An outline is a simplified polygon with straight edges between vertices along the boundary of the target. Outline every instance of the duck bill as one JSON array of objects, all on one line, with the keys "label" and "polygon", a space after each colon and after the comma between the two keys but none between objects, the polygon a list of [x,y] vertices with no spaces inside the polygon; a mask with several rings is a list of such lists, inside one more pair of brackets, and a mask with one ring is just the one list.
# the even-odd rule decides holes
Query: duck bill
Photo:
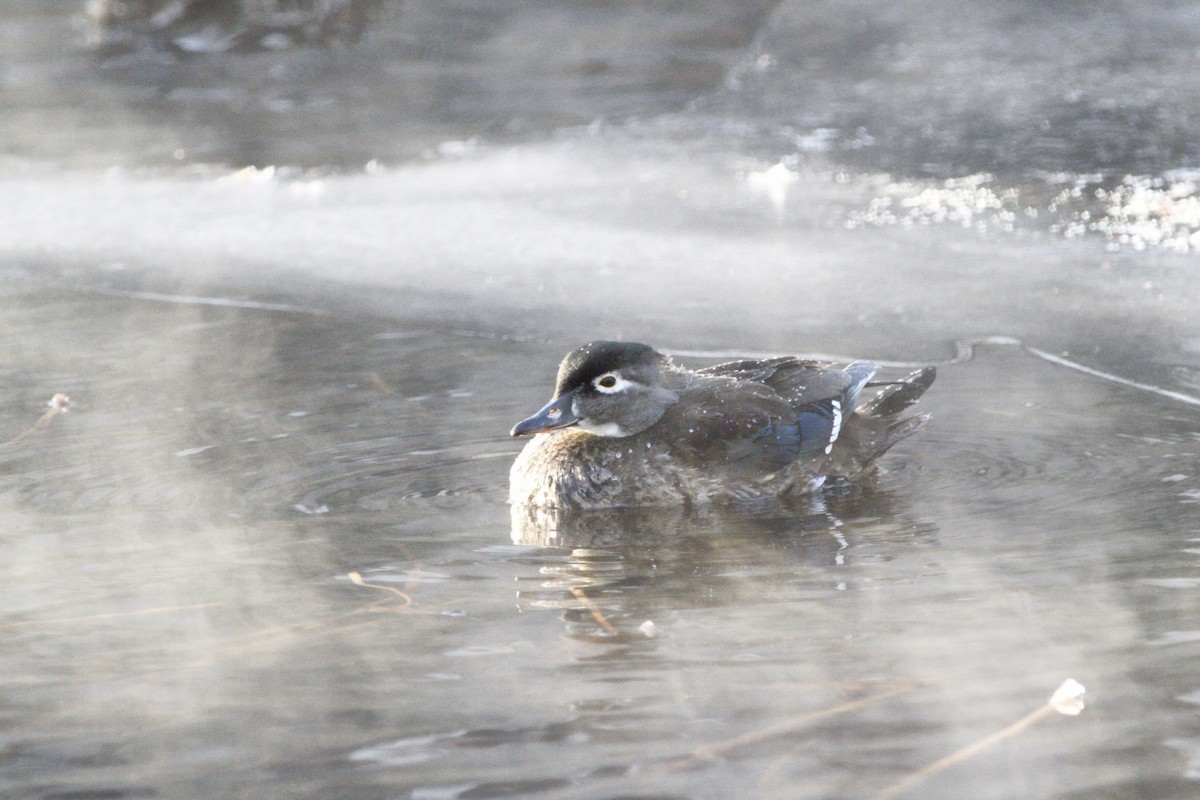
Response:
[{"label": "duck bill", "polygon": [[571,411],[571,407],[575,392],[569,392],[554,398],[534,415],[517,423],[511,430],[511,436],[516,437],[551,431],[568,427],[578,424],[579,420]]}]

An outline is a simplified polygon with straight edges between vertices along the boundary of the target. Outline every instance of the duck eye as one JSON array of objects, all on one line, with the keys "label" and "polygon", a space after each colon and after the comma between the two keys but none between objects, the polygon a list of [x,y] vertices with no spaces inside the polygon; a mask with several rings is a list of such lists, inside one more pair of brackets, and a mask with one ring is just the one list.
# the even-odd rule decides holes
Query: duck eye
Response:
[{"label": "duck eye", "polygon": [[610,374],[603,376],[597,380],[597,386],[604,388],[613,388],[617,383],[617,378]]}]

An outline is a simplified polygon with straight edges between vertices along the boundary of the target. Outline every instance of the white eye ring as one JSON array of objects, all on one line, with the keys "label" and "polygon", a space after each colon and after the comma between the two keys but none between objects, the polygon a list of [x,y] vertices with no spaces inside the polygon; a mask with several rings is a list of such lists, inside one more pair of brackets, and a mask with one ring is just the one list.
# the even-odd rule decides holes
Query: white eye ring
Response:
[{"label": "white eye ring", "polygon": [[600,392],[606,394],[614,394],[624,391],[632,382],[620,376],[620,374],[615,372],[608,372],[592,380],[592,385]]}]

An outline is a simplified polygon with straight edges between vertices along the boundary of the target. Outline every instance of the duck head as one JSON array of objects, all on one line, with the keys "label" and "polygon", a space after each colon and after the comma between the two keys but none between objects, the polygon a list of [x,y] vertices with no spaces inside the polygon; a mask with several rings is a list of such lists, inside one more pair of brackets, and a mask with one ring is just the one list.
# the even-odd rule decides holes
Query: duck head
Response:
[{"label": "duck head", "polygon": [[671,366],[668,358],[647,345],[629,342],[596,341],[570,352],[560,364],[553,398],[534,415],[518,423],[511,431],[513,437],[551,431],[574,426],[596,435],[610,437],[625,437],[644,431],[658,421],[670,406],[678,400],[678,394],[665,384],[664,375]]}]

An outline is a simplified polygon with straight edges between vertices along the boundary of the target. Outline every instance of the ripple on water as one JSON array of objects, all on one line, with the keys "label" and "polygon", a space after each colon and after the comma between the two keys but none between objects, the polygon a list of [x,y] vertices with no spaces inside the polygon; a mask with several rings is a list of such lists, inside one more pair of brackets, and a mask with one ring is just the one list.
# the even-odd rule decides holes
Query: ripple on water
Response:
[{"label": "ripple on water", "polygon": [[[300,493],[297,501],[307,506],[354,507],[369,511],[385,511],[411,506],[457,509],[465,502],[502,502],[506,493],[507,461],[510,453],[492,453],[483,448],[494,445],[492,441],[481,445],[469,444],[437,451],[436,456],[428,453],[398,452],[382,458],[346,459],[334,454],[324,454],[328,461],[278,476],[281,484],[293,483]],[[485,471],[494,477],[490,482],[469,482]],[[487,469],[488,461],[497,463],[495,469]]]},{"label": "ripple on water", "polygon": [[1130,492],[1162,494],[1165,488],[1180,499],[1200,481],[1200,452],[1193,434],[1196,426],[1189,409],[1146,392],[1047,364],[1018,348],[984,348],[970,360],[942,368],[929,402],[933,417],[929,425],[899,449],[919,449],[925,456],[908,461],[909,470],[938,495],[965,498],[969,504],[1005,509],[1012,520],[1035,520],[1051,513],[1072,510],[1128,509]]},{"label": "ripple on water", "polygon": [[1178,466],[1160,462],[1161,454],[1136,455],[1107,446],[1080,449],[1079,440],[1069,434],[1026,436],[1017,442],[1010,436],[967,431],[929,431],[923,446],[936,453],[937,463],[919,462],[910,466],[914,472],[933,476],[934,490],[974,497],[976,501],[1010,505],[1021,515],[1032,515],[1124,494],[1132,487],[1155,480],[1156,471],[1173,470]]},{"label": "ripple on water", "polygon": [[98,475],[91,465],[65,464],[25,472],[19,475],[0,478],[0,496],[9,495],[24,509],[61,514],[92,514],[114,509],[169,509],[173,511],[194,510],[203,503],[202,496],[187,480],[163,480],[163,475],[145,476],[141,481],[130,476]]},{"label": "ripple on water", "polygon": [[[41,396],[51,375],[77,401],[70,414],[12,448],[0,449],[0,495],[27,509],[59,513],[107,513],[118,509],[159,510],[169,514],[326,513],[352,508],[378,513],[409,508],[459,509],[465,504],[503,502],[507,462],[513,455],[507,441],[508,411],[501,420],[479,412],[479,386],[493,384],[504,362],[489,351],[498,342],[450,336],[423,328],[383,338],[377,323],[244,308],[151,302],[141,297],[75,295],[35,299],[26,305],[55,320],[56,357],[10,375],[3,392],[17,398]],[[32,313],[13,320],[8,329],[14,339],[36,339],[47,321]],[[470,430],[495,431],[494,438],[464,439],[462,419],[475,420]],[[40,408],[6,427],[19,431],[37,421]]]},{"label": "ripple on water", "polygon": [[423,762],[448,754],[443,744],[464,737],[468,732],[464,729],[444,733],[403,738],[383,744],[364,747],[351,752],[348,757],[352,761],[369,762],[389,766],[404,766]]}]

